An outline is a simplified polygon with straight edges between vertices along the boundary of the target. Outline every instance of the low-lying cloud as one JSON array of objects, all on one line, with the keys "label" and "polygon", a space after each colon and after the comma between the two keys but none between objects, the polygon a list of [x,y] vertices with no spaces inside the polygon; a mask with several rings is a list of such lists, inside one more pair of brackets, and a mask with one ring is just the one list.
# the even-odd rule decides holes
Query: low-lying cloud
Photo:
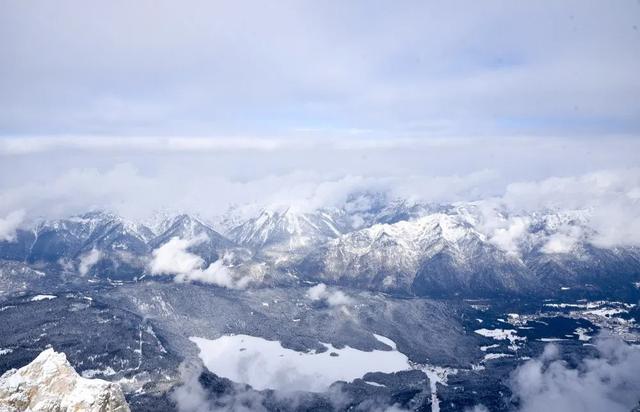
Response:
[{"label": "low-lying cloud", "polygon": [[182,384],[178,385],[171,393],[170,397],[175,402],[179,412],[266,412],[267,410],[263,404],[265,399],[263,395],[258,392],[252,390],[238,385],[225,393],[216,395],[209,393],[200,382],[199,378],[203,370],[202,365],[193,365],[184,363],[180,365]]},{"label": "low-lying cloud", "polygon": [[9,213],[5,218],[0,218],[0,240],[8,241],[10,242],[15,240],[16,235],[16,231],[25,218],[25,210],[18,210]]},{"label": "low-lying cloud", "polygon": [[[199,379],[204,369],[201,364],[192,364],[184,363],[180,365],[181,383],[175,387],[169,397],[175,402],[179,412],[264,412],[275,409],[290,410],[302,410],[319,403],[325,407],[330,406],[332,410],[345,410],[349,408],[357,412],[400,412],[408,410],[396,405],[387,405],[377,399],[369,399],[354,406],[354,399],[339,384],[331,386],[327,391],[321,394],[311,394],[306,392],[290,391],[257,391],[248,386],[241,384],[232,384],[221,393],[209,391],[203,386]],[[296,379],[295,371],[291,370],[292,376],[281,378]]]},{"label": "low-lying cloud", "polygon": [[310,300],[315,301],[321,301],[325,302],[332,307],[339,306],[352,305],[354,302],[353,298],[341,291],[330,291],[324,283],[321,283],[309,288],[306,295]]},{"label": "low-lying cloud", "polygon": [[188,248],[197,245],[206,241],[206,236],[201,236],[190,239],[182,239],[178,237],[173,237],[167,242],[156,249],[152,253],[153,258],[150,264],[151,274],[183,274],[188,273],[204,265],[204,260],[199,256],[188,252]]},{"label": "low-lying cloud", "polygon": [[225,264],[225,255],[205,268],[205,261],[198,255],[189,252],[189,248],[205,242],[208,238],[203,234],[190,239],[182,239],[178,237],[174,237],[152,252],[152,259],[149,266],[151,275],[173,275],[176,282],[187,282],[196,281],[233,289],[244,289],[255,279],[251,276],[239,273]]},{"label": "low-lying cloud", "polygon": [[81,276],[85,276],[93,266],[99,262],[103,254],[100,250],[96,249],[92,249],[92,250],[82,255],[79,262],[78,267],[78,271]]},{"label": "low-lying cloud", "polygon": [[[325,144],[317,140],[234,138],[94,138],[0,139],[0,216],[13,216],[0,221],[16,227],[15,210],[25,210],[24,224],[40,218],[61,218],[95,209],[106,209],[136,221],[147,221],[158,211],[193,214],[215,224],[224,215],[231,213],[236,221],[255,216],[263,207],[287,206],[303,213],[326,207],[343,207],[358,193],[381,193],[389,199],[439,203],[474,202],[484,208],[483,232],[498,248],[517,256],[529,230],[526,214],[560,210],[582,210],[586,218],[583,231],[566,224],[541,247],[543,253],[566,253],[585,241],[601,247],[640,246],[640,170],[636,153],[640,152],[640,140],[617,138],[602,142],[594,140],[504,138],[398,139],[328,139]],[[11,238],[15,230],[1,229],[0,235]],[[363,223],[356,212],[352,217],[354,226]],[[545,158],[545,167],[540,167],[540,158]],[[496,156],[505,162],[491,162]]]},{"label": "low-lying cloud", "polygon": [[579,210],[583,211],[586,226],[591,229],[589,234],[578,228],[563,224],[545,246],[545,251],[562,253],[571,249],[575,243],[586,238],[591,243],[599,247],[633,246],[640,245],[640,169],[630,169],[601,171],[573,177],[554,177],[535,182],[512,183],[508,186],[504,195],[500,198],[500,202],[510,211],[528,211]]},{"label": "low-lying cloud", "polygon": [[618,412],[628,412],[637,405],[640,399],[640,348],[632,346],[615,337],[601,336],[595,343],[599,355],[584,359],[574,368],[561,359],[559,347],[552,345],[548,345],[541,356],[527,362],[516,369],[511,376],[511,387],[514,395],[519,402],[521,412],[599,412],[603,411]]},{"label": "low-lying cloud", "polygon": [[489,241],[496,246],[506,252],[513,255],[519,255],[520,247],[518,243],[521,238],[527,233],[531,222],[528,217],[514,217],[503,222],[503,224],[490,231]]}]

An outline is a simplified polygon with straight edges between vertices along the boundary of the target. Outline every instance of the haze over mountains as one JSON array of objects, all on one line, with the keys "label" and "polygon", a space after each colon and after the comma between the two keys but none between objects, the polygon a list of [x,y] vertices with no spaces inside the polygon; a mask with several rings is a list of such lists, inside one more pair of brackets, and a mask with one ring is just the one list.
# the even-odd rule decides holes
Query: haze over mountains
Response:
[{"label": "haze over mountains", "polygon": [[152,222],[133,222],[110,213],[92,212],[64,219],[40,221],[27,228],[19,228],[11,239],[0,242],[0,257],[5,261],[36,268],[44,267],[61,277],[86,276],[124,280],[159,275],[237,288],[299,284],[308,281],[339,285],[406,295],[483,297],[504,294],[554,295],[568,288],[595,292],[628,286],[639,275],[640,249],[632,245],[602,245],[597,231],[590,223],[592,212],[588,210],[548,210],[525,214],[511,214],[507,209],[490,209],[482,202],[441,205],[392,200],[373,194],[360,194],[344,206],[297,212],[294,207],[265,208],[253,217],[241,220],[228,215],[213,225],[191,215],[159,216]]},{"label": "haze over mountains", "polygon": [[631,412],[640,406],[640,1],[468,1],[217,0],[57,1],[5,0],[0,2],[0,393],[0,410],[54,412],[81,410],[159,412]]}]

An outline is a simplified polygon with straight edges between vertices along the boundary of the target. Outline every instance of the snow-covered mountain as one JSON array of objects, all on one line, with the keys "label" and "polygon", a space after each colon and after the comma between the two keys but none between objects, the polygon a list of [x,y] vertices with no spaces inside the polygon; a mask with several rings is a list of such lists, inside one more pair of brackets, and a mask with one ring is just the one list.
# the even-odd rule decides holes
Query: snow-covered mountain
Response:
[{"label": "snow-covered mountain", "polygon": [[64,271],[114,279],[132,279],[148,273],[152,252],[176,238],[190,241],[187,252],[202,259],[201,269],[221,260],[225,269],[238,270],[241,266],[260,268],[260,279],[277,279],[287,282],[310,280],[403,294],[441,296],[461,295],[470,296],[500,293],[525,293],[558,290],[562,287],[607,287],[638,278],[640,274],[640,249],[633,247],[604,247],[592,241],[594,233],[589,227],[589,211],[541,211],[533,213],[515,213],[476,203],[445,205],[419,204],[398,200],[384,202],[378,198],[361,197],[347,203],[344,207],[303,212],[291,208],[267,209],[227,230],[224,236],[203,220],[184,214],[165,217],[151,228],[107,213],[95,212],[60,220],[39,223],[29,230],[20,230],[13,242],[0,242],[0,259],[36,265],[54,265]]},{"label": "snow-covered mountain", "polygon": [[[204,371],[191,387],[183,387],[181,364],[197,353],[188,337],[201,336],[211,340],[227,334],[258,336],[304,353],[316,352],[328,335],[339,346],[375,350],[373,333],[393,337],[394,347],[421,367],[389,376],[377,372],[343,385],[341,391],[363,403],[384,393],[384,406],[407,398],[406,404],[427,406],[436,399],[447,406],[459,401],[458,385],[439,385],[438,371],[457,371],[456,382],[464,382],[466,393],[474,393],[472,407],[481,395],[484,402],[505,374],[504,361],[518,363],[542,349],[543,339],[571,340],[573,347],[588,351],[582,341],[598,334],[596,326],[606,324],[628,336],[635,326],[638,312],[635,303],[640,295],[640,250],[635,247],[605,247],[590,224],[589,210],[544,210],[533,213],[515,212],[490,204],[469,203],[434,205],[361,197],[340,208],[301,212],[294,209],[267,209],[224,230],[201,218],[183,214],[163,216],[152,225],[134,223],[112,214],[96,212],[24,226],[11,241],[0,241],[0,317],[7,333],[0,333],[0,359],[5,371],[20,367],[49,346],[64,350],[83,377],[99,377],[107,381],[88,381],[78,377],[62,356],[46,350],[34,363],[56,365],[13,370],[0,379],[0,411],[9,399],[8,410],[58,410],[92,410],[90,405],[75,406],[76,400],[98,399],[100,410],[128,410],[111,400],[123,398],[115,392],[121,383],[132,409],[141,411],[180,410],[175,395],[181,390],[223,398],[244,386]],[[304,397],[293,406],[278,404],[279,395],[253,390],[249,394],[266,400],[266,410],[301,410],[329,404],[326,399]],[[534,321],[537,310],[568,305],[559,322]],[[621,306],[599,311],[586,311],[594,301]],[[60,370],[63,387],[55,386],[54,379],[41,371]],[[513,337],[506,342],[477,333],[482,330]],[[584,318],[576,319],[575,308],[585,307]],[[86,395],[96,385],[101,388],[96,395]],[[500,365],[494,373],[490,361]],[[488,405],[501,405],[499,398]]]},{"label": "snow-covered mountain", "polygon": [[182,214],[177,216],[167,218],[159,227],[158,235],[149,242],[151,249],[159,247],[175,237],[182,239],[191,239],[202,238],[202,241],[191,247],[191,251],[204,259],[209,263],[216,261],[226,250],[235,247],[234,243],[216,231],[210,226],[199,219],[186,214]]},{"label": "snow-covered mountain", "polygon": [[486,240],[485,236],[479,232],[467,221],[458,216],[441,213],[435,213],[413,220],[387,224],[379,224],[347,234],[329,242],[305,259],[302,270],[313,272],[318,278],[323,280],[391,291],[412,291],[419,294],[436,293],[474,287],[485,287],[478,277],[486,277],[486,270],[494,275],[492,279],[481,279],[489,287],[501,287],[505,289],[516,289],[518,285],[529,282],[526,276],[517,276],[522,265],[517,259],[507,256]]},{"label": "snow-covered mountain", "polygon": [[22,368],[9,370],[0,377],[0,410],[8,412],[28,411],[39,412],[77,411],[96,412],[129,412],[130,410],[120,386],[117,384],[98,379],[87,379],[78,375],[68,361],[64,353],[58,353],[51,349],[46,349],[30,363]]},{"label": "snow-covered mountain", "polygon": [[312,213],[297,212],[291,208],[273,210],[267,209],[262,210],[258,216],[250,219],[230,230],[229,236],[240,244],[259,250],[266,250],[282,252],[291,252],[317,245],[341,235],[348,229],[345,224],[340,218],[342,217],[338,211],[332,210],[322,210]]}]

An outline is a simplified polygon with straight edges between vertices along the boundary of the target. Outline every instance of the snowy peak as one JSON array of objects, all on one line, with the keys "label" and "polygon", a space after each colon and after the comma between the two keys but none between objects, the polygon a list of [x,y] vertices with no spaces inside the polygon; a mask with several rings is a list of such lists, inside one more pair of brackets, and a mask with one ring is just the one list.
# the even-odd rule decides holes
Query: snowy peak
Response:
[{"label": "snowy peak", "polygon": [[328,211],[320,211],[313,213],[305,213],[297,212],[290,208],[279,210],[264,210],[256,217],[251,219],[231,230],[230,234],[233,239],[240,244],[255,248],[269,247],[278,249],[291,250],[303,248],[342,235],[341,226]]},{"label": "snowy peak", "polygon": [[447,242],[453,246],[466,239],[472,238],[483,239],[483,235],[478,232],[466,222],[459,220],[454,216],[439,213],[428,215],[411,221],[401,221],[391,224],[377,224],[365,229],[347,234],[333,242],[337,244],[343,243],[348,244],[353,240],[358,243],[366,242],[370,247],[374,247],[378,242],[393,243],[402,246],[408,250],[424,250],[439,242]]},{"label": "snowy peak", "polygon": [[147,242],[154,236],[150,229],[143,225],[130,222],[112,214],[101,212],[91,212],[86,214],[73,216],[69,218],[42,222],[38,224],[30,231],[24,231],[18,236],[24,244],[20,253],[24,253],[23,259],[33,262],[38,261],[52,262],[61,259],[73,259],[94,249],[107,252],[120,253],[144,254],[148,252]]},{"label": "snowy peak", "polygon": [[132,236],[144,241],[148,241],[153,236],[153,232],[145,225],[126,220],[114,214],[100,211],[94,211],[83,214],[74,216],[69,218],[42,222],[36,229],[36,231],[45,231],[49,230],[64,231],[68,232],[80,238],[86,238],[110,230],[115,230],[124,235]]},{"label": "snowy peak", "polygon": [[517,270],[528,275],[528,270],[488,242],[483,234],[477,230],[464,215],[436,212],[415,219],[389,224],[375,224],[370,227],[349,233],[329,242],[306,258],[299,267],[301,272],[313,271],[316,278],[327,281],[390,291],[417,291],[421,294],[427,294],[437,290],[439,294],[447,284],[451,284],[451,290],[460,290],[474,283],[487,289],[496,285],[503,286],[502,278]]},{"label": "snowy peak", "polygon": [[84,378],[77,374],[66,358],[65,353],[58,353],[51,349],[46,349],[29,364],[19,369],[10,370],[0,377],[0,409],[4,411],[31,411],[50,412],[65,411],[126,412],[130,410],[121,389],[117,384],[98,379],[90,379]]},{"label": "snowy peak", "polygon": [[208,225],[196,218],[186,214],[182,214],[177,216],[168,218],[161,226],[161,230],[158,234],[158,239],[169,239],[176,236],[185,239],[190,239],[204,235],[217,242],[222,244],[226,243],[230,244],[227,239]]},{"label": "snowy peak", "polygon": [[198,219],[188,215],[182,214],[166,220],[163,226],[164,231],[157,236],[150,244],[151,248],[155,249],[168,242],[175,237],[186,240],[190,240],[202,237],[202,241],[190,248],[190,251],[203,258],[208,263],[216,261],[219,257],[223,255],[225,250],[235,247],[233,242],[223,236],[208,225]]}]

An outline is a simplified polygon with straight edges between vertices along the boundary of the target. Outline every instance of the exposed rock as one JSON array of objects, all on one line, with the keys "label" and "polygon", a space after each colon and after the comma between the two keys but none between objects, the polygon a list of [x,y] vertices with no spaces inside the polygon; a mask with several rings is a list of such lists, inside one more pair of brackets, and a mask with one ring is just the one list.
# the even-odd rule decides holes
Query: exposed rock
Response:
[{"label": "exposed rock", "polygon": [[89,379],[81,377],[68,362],[64,353],[58,353],[51,349],[47,349],[29,364],[19,369],[13,369],[8,371],[0,377],[0,412],[13,412],[29,410],[35,412],[70,412],[74,411],[117,412],[129,412],[130,410],[123,393],[118,384],[113,383],[98,379]]}]

